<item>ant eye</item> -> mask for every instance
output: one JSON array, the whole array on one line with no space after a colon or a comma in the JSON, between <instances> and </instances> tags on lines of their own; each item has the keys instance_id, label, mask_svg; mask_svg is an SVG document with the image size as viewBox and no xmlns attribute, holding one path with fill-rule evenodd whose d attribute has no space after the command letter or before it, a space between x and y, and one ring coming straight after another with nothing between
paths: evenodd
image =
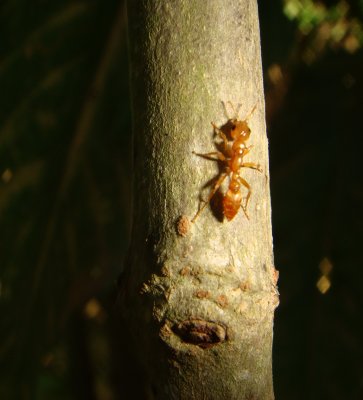
<instances>
[{"instance_id":1,"label":"ant eye","mask_svg":"<svg viewBox=\"0 0 363 400\"><path fill-rule=\"evenodd\" d=\"M236 129L236 125L234 124L233 123L231 127L233 131L234 130Z\"/></svg>"}]
</instances>

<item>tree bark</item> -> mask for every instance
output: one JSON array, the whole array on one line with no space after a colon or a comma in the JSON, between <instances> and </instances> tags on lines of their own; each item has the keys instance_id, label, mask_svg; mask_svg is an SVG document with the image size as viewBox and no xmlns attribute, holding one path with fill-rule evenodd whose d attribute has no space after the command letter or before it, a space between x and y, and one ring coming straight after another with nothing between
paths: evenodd
<instances>
[{"instance_id":1,"label":"tree bark","mask_svg":"<svg viewBox=\"0 0 363 400\"><path fill-rule=\"evenodd\" d=\"M277 271L273 267L270 196L257 0L128 0L134 143L134 213L130 252L125 268L121 290L124 329L145 370L146 397L153 399L273 399L271 354L273 313L278 301L276 289ZM216 151L211 120L219 127L235 114L230 103L226 104L228 116L221 103L231 102L237 108L239 103L241 120L257 105L248 122L252 132L248 145L254 145L245 161L260 163L263 173L243 168L243 178L249 182L253 192L248 207L249 220L241 210L231 222L222 222L217 211L207 206L193 225L190 221L200 206L201 195L206 198L211 189L206 183L220 174L217 163L192 154Z\"/></svg>"}]
</instances>

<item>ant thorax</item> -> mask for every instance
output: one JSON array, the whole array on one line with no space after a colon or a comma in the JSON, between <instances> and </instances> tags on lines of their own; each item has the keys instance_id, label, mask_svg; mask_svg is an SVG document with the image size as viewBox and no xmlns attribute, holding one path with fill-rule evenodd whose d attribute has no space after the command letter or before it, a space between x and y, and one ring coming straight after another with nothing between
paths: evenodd
<instances>
[{"instance_id":1,"label":"ant thorax","mask_svg":"<svg viewBox=\"0 0 363 400\"><path fill-rule=\"evenodd\" d=\"M243 161L243 153L240 155L233 155L233 157L231 157L228 163L231 172L237 173L240 168L241 168Z\"/></svg>"},{"instance_id":2,"label":"ant thorax","mask_svg":"<svg viewBox=\"0 0 363 400\"><path fill-rule=\"evenodd\" d=\"M242 155L247 147L245 142L245 138L242 136L241 136L233 142L232 143L231 149L233 154Z\"/></svg>"}]
</instances>

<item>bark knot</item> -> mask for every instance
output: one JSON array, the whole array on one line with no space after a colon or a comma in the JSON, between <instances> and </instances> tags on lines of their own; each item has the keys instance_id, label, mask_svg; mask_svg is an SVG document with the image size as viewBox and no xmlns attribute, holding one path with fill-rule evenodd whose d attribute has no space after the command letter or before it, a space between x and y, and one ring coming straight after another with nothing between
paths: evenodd
<instances>
[{"instance_id":1,"label":"bark knot","mask_svg":"<svg viewBox=\"0 0 363 400\"><path fill-rule=\"evenodd\" d=\"M227 333L226 329L223 325L213 322L203 320L199 319L188 319L176 324L172 328L173 332L180 337L182 341L187 343L196 345L202 348L208 348L214 345L224 342L227 338Z\"/></svg>"}]
</instances>

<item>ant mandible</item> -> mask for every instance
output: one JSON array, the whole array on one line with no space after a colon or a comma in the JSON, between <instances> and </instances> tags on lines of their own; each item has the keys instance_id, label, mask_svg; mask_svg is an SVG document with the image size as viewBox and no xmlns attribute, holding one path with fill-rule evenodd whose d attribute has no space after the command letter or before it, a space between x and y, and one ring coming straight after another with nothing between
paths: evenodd
<instances>
[{"instance_id":1,"label":"ant mandible","mask_svg":"<svg viewBox=\"0 0 363 400\"><path fill-rule=\"evenodd\" d=\"M247 146L246 143L250 136L251 130L247 123L248 120L256 109L256 104L244 120L239 120L238 115L231 102L228 102L235 114L235 118L229 118L225 124L219 128L212 122L213 129L223 141L216 144L223 151L218 151L202 154L193 151L194 154L213 161L219 161L223 163L224 168L224 172L221 173L203 206L198 211L191 221L193 224L201 213L221 186L227 176L229 176L230 180L228 188L226 192L223 196L223 214L229 222L234 218L240 208L242 208L248 220L247 210L248 202L252 192L251 187L247 181L240 176L240 168L250 168L262 172L260 165L250 162L244 162L243 159L253 146ZM242 202L242 186L246 187L248 191L244 205ZM222 102L225 112L228 118L226 106L224 102Z\"/></svg>"}]
</instances>

